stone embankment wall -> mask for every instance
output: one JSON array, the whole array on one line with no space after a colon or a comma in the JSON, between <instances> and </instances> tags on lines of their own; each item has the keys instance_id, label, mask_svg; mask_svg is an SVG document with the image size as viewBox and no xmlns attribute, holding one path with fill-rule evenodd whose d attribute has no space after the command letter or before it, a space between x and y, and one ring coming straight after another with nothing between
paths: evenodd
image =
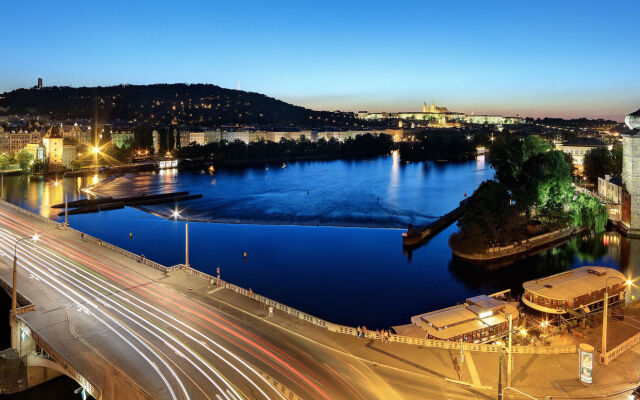
<instances>
[{"instance_id":1,"label":"stone embankment wall","mask_svg":"<svg viewBox=\"0 0 640 400\"><path fill-rule=\"evenodd\" d=\"M492 247L481 253L467 253L455 250L452 251L455 255L461 258L474 261L488 261L518 256L529 252L555 242L569 237L579 232L579 231L572 228L567 228L558 230L535 236L525 240L514 242L509 245L500 247Z\"/></svg>"}]
</instances>

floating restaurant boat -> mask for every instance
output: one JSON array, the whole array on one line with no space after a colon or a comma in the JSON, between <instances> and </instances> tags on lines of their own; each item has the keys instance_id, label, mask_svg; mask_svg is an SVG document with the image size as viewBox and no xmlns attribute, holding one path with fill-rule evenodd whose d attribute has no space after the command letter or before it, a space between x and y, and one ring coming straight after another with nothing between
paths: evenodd
<instances>
[{"instance_id":1,"label":"floating restaurant boat","mask_svg":"<svg viewBox=\"0 0 640 400\"><path fill-rule=\"evenodd\" d=\"M519 319L519 314L517 303L499 299L510 291L506 290L492 295L480 295L466 299L465 303L411 317L411 324L396 326L392 328L400 335L443 340L481 343L493 341L505 334L509 329L509 314L512 319L512 326L517 326Z\"/></svg>"},{"instance_id":2,"label":"floating restaurant boat","mask_svg":"<svg viewBox=\"0 0 640 400\"><path fill-rule=\"evenodd\" d=\"M583 313L588 313L602 309L604 305L605 285L607 286L609 306L624 302L625 292L628 286L627 278L619 271L612 268L597 266L585 266L557 274L523 283L524 293L521 299L524 304L533 309L544 313L558 315L579 311Z\"/></svg>"}]
</instances>

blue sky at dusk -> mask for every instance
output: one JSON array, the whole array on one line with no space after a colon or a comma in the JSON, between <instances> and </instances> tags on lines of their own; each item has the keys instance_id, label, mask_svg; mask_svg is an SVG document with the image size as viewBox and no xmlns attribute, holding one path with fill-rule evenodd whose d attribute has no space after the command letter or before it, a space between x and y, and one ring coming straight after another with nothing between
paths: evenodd
<instances>
[{"instance_id":1,"label":"blue sky at dusk","mask_svg":"<svg viewBox=\"0 0 640 400\"><path fill-rule=\"evenodd\" d=\"M314 109L387 111L418 110L423 102L432 99L454 111L528 115L609 117L619 119L640 107L640 1L422 1L410 2L290 1L205 1L181 2L111 1L101 2L83 1L3 2L0 29L3 50L0 65L0 92L34 85L39 75L47 85L93 86L126 83L211 83L235 89L239 79L242 90L255 91Z\"/></svg>"}]
</instances>

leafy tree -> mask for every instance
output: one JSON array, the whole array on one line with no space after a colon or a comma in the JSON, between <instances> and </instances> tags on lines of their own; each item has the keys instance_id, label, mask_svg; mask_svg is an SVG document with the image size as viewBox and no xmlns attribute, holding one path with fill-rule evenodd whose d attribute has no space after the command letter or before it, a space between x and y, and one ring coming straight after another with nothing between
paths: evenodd
<instances>
[{"instance_id":1,"label":"leafy tree","mask_svg":"<svg viewBox=\"0 0 640 400\"><path fill-rule=\"evenodd\" d=\"M564 154L559 151L549 151L531 156L523 165L517 179L518 183L514 193L518 207L527 214L534 212L551 222L561 216L565 207L571 199L573 192L572 179L569 166L564 159Z\"/></svg>"},{"instance_id":2,"label":"leafy tree","mask_svg":"<svg viewBox=\"0 0 640 400\"><path fill-rule=\"evenodd\" d=\"M469 199L464 213L458 221L460 231L451 237L450 244L453 248L468 251L480 251L492 246L504 245L518 239L524 238L525 234L523 227L525 220L519 211L511 203L511 197L506 187L500 183L493 180L489 180L482 183Z\"/></svg>"},{"instance_id":3,"label":"leafy tree","mask_svg":"<svg viewBox=\"0 0 640 400\"><path fill-rule=\"evenodd\" d=\"M530 157L550 150L551 146L540 138L533 136L528 136L524 138L513 136L504 136L492 146L490 155L489 162L496 172L497 179L510 190L514 190L518 185L518 180L524 165Z\"/></svg>"},{"instance_id":4,"label":"leafy tree","mask_svg":"<svg viewBox=\"0 0 640 400\"><path fill-rule=\"evenodd\" d=\"M20 166L21 169L26 172L29 171L32 162L34 158L32 154L28 153L27 151L23 149L18 152L15 157L17 162Z\"/></svg>"},{"instance_id":5,"label":"leafy tree","mask_svg":"<svg viewBox=\"0 0 640 400\"><path fill-rule=\"evenodd\" d=\"M615 165L614 156L612 152L606 148L600 148L602 147L588 150L584 157L584 172L589 182L593 183L597 182L598 177L603 177L608 174L612 174L615 169ZM620 172L621 170L621 156L620 158Z\"/></svg>"},{"instance_id":6,"label":"leafy tree","mask_svg":"<svg viewBox=\"0 0 640 400\"><path fill-rule=\"evenodd\" d=\"M620 145L615 145L612 150L613 163L611 173L612 176L617 177L621 177L622 175L623 148L624 147Z\"/></svg>"},{"instance_id":7,"label":"leafy tree","mask_svg":"<svg viewBox=\"0 0 640 400\"><path fill-rule=\"evenodd\" d=\"M10 164L10 160L9 156L5 153L1 153L3 154L0 154L0 170L6 170Z\"/></svg>"},{"instance_id":8,"label":"leafy tree","mask_svg":"<svg viewBox=\"0 0 640 400\"><path fill-rule=\"evenodd\" d=\"M572 221L574 226L598 233L604 231L607 223L607 215L605 206L602 205L598 199L581 193L577 195L575 199L570 205Z\"/></svg>"}]
</instances>

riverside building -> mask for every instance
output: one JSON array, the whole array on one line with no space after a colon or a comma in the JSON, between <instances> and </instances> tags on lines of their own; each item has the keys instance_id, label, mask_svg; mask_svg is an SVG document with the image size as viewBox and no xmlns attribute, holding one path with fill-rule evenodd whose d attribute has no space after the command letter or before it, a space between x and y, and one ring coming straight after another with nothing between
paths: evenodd
<instances>
[{"instance_id":1,"label":"riverside building","mask_svg":"<svg viewBox=\"0 0 640 400\"><path fill-rule=\"evenodd\" d=\"M609 306L623 302L628 279L619 271L611 268L596 266L585 266L550 276L523 283L524 293L521 298L523 303L530 308L546 314L560 315L577 311L588 313L601 309L604 305L605 285L607 285Z\"/></svg>"},{"instance_id":2,"label":"riverside building","mask_svg":"<svg viewBox=\"0 0 640 400\"><path fill-rule=\"evenodd\" d=\"M395 331L400 335L452 341L460 341L480 343L496 340L509 330L508 314L512 314L512 325L517 325L519 314L517 307L511 303L486 295L480 295L468 299L462 304L411 317L411 324L394 327Z\"/></svg>"}]
</instances>

